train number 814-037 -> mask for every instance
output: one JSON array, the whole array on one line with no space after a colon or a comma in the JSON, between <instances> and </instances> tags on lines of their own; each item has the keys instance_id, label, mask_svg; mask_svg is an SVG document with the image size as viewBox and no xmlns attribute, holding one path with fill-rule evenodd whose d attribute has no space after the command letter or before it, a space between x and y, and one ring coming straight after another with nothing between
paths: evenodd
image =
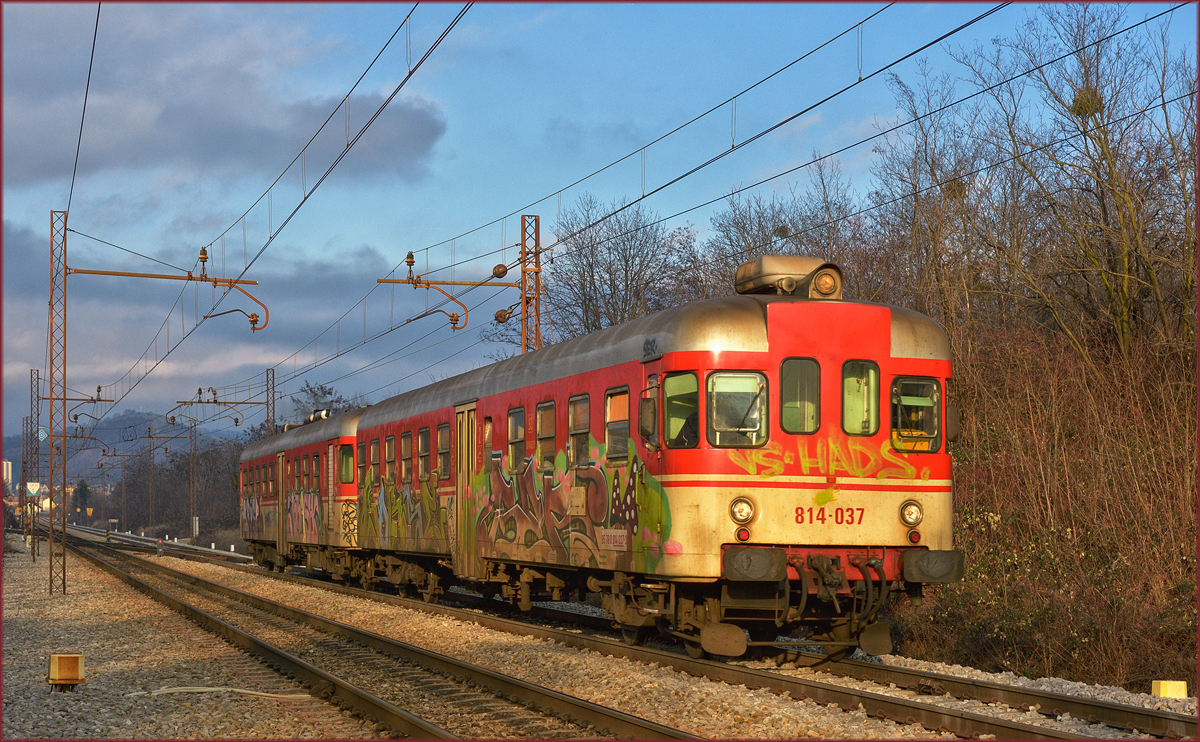
<instances>
[{"instance_id":1,"label":"train number 814-037","mask_svg":"<svg viewBox=\"0 0 1200 742\"><path fill-rule=\"evenodd\" d=\"M834 508L818 507L802 507L795 508L795 523L800 524L815 524L862 525L865 512L865 508L839 507Z\"/></svg>"}]
</instances>

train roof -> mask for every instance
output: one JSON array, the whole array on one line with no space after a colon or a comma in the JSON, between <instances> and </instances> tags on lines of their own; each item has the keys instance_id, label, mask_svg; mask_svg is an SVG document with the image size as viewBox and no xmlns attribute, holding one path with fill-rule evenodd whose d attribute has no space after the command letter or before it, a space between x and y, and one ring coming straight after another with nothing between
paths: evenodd
<instances>
[{"instance_id":1,"label":"train roof","mask_svg":"<svg viewBox=\"0 0 1200 742\"><path fill-rule=\"evenodd\" d=\"M277 452L348 436L353 437L356 433L359 420L366 408L365 407L299 426L262 440L246 445L240 457L242 461L273 455Z\"/></svg>"},{"instance_id":2,"label":"train roof","mask_svg":"<svg viewBox=\"0 0 1200 742\"><path fill-rule=\"evenodd\" d=\"M766 319L767 305L776 302L820 304L788 295L734 295L692 302L482 367L390 398L366 408L357 424L364 429L432 410L444 408L538 383L598 370L623 362L649 359L661 354L684 351L736 351L765 352L768 348ZM950 347L944 330L931 318L910 310L880 304L838 301L837 304L865 304L891 310L892 357L950 360Z\"/></svg>"}]
</instances>

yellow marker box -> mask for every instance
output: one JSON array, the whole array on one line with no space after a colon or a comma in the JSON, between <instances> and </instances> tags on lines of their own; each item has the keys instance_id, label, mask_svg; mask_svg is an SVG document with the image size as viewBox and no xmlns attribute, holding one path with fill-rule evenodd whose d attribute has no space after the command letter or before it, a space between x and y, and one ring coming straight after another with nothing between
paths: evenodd
<instances>
[{"instance_id":1,"label":"yellow marker box","mask_svg":"<svg viewBox=\"0 0 1200 742\"><path fill-rule=\"evenodd\" d=\"M48 681L50 685L69 686L85 683L84 664L84 657L79 654L50 654L49 661Z\"/></svg>"},{"instance_id":2,"label":"yellow marker box","mask_svg":"<svg viewBox=\"0 0 1200 742\"><path fill-rule=\"evenodd\" d=\"M1187 685L1186 681L1164 681L1156 680L1152 682L1152 695L1165 698L1187 698Z\"/></svg>"}]
</instances>

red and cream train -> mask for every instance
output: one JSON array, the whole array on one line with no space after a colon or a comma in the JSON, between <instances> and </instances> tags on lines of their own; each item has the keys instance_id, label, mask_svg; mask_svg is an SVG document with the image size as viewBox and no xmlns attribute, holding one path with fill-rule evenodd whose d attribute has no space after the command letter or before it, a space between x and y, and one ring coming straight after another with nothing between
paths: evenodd
<instances>
[{"instance_id":1,"label":"red and cream train","mask_svg":"<svg viewBox=\"0 0 1200 742\"><path fill-rule=\"evenodd\" d=\"M739 268L736 296L697 301L509 359L337 416L314 415L308 423L247 446L241 460L242 533L259 562L279 569L297 564L369 586L384 578L433 600L451 584L502 596L527 610L534 599L578 599L595 592L628 641L637 642L651 628L684 641L691 654L740 655L757 642L781 643L780 635L822 643L832 651L858 646L877 654L891 650L886 625L876 620L882 605L901 591L919 599L924 584L960 580L964 561L953 547L951 461L945 445L958 423L945 398L951 367L948 340L934 320L902 308L841 300L841 270L814 258L765 256Z\"/></svg>"}]
</instances>

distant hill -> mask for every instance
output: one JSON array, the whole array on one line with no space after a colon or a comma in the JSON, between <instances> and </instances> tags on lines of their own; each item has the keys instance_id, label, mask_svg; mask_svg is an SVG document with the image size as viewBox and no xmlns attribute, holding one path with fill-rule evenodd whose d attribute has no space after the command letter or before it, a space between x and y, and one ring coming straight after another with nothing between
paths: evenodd
<instances>
[{"instance_id":1,"label":"distant hill","mask_svg":"<svg viewBox=\"0 0 1200 742\"><path fill-rule=\"evenodd\" d=\"M159 442L170 446L172 450L185 450L188 445L186 426L167 424L164 414L126 410L117 415L107 417L89 430L80 429L80 434L90 436L98 440L73 440L69 445L71 452L67 464L67 480L94 473L104 448L127 453L145 449L147 441L138 439L147 434L148 429L156 436L185 436L181 439ZM3 457L12 462L14 483L19 479L22 453L21 436L3 437ZM234 440L243 434L240 429L212 434L198 427L197 444L202 448L213 443ZM67 434L75 433L72 425ZM43 456L46 450L43 443Z\"/></svg>"}]
</instances>

